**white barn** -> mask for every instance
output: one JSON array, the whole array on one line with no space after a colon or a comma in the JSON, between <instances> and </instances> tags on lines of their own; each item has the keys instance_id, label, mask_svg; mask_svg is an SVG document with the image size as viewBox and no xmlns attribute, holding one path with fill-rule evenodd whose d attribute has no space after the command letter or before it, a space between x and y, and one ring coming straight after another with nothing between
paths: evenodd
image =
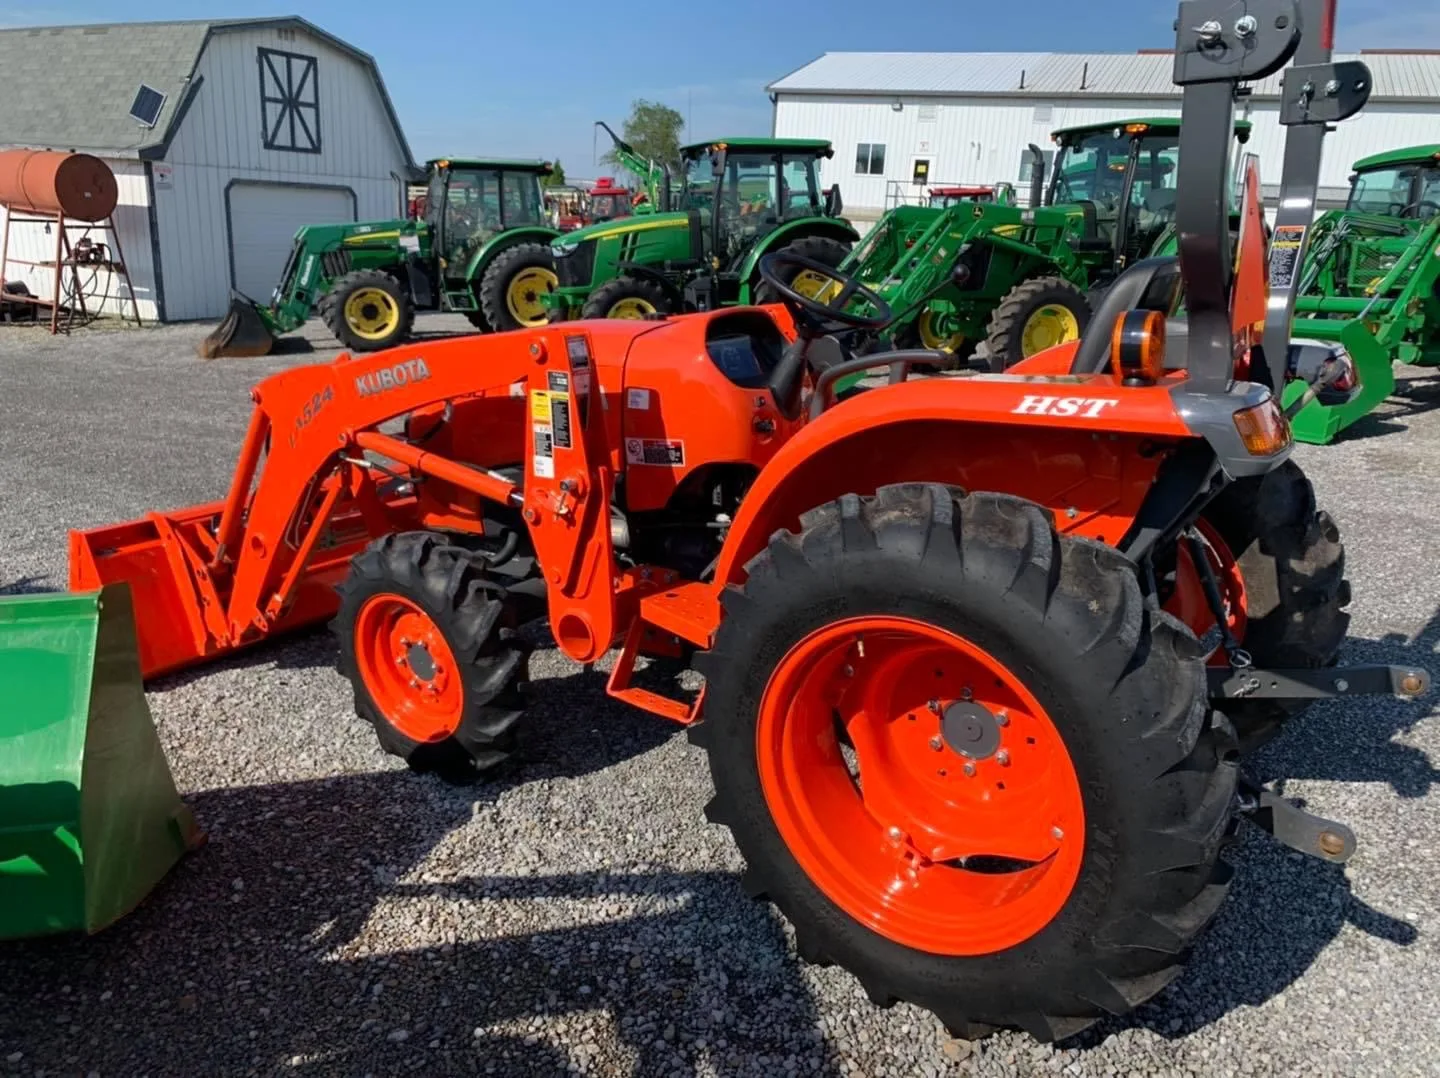
<instances>
[{"instance_id":1,"label":"white barn","mask_svg":"<svg viewBox=\"0 0 1440 1078\"><path fill-rule=\"evenodd\" d=\"M298 17L245 20L161 22L0 30L0 70L6 74L5 107L0 110L0 146L89 152L105 160L117 177L120 195L114 224L142 319L163 321L215 318L227 309L232 288L265 300L279 277L296 228L304 224L391 218L403 212L405 188L417 171L374 58ZM53 258L53 240L40 225L16 223L10 235L10 256L35 261ZM49 297L54 277L11 268L6 275ZM101 281L107 312L117 312L124 285ZM112 246L114 237L94 235Z\"/></svg>"},{"instance_id":2,"label":"white barn","mask_svg":"<svg viewBox=\"0 0 1440 1078\"><path fill-rule=\"evenodd\" d=\"M1157 50L1131 54L1009 53L828 53L769 85L775 136L823 138L832 141L836 155L824 165L824 183L839 182L847 214L862 228L884 211L888 186L892 197L923 168L930 184L1011 181L1025 194L1027 145L1053 150L1050 133L1057 129L1131 117L1180 115L1180 91L1172 83L1173 54ZM1440 51L1364 50L1335 59L1363 59L1372 71L1374 87L1368 107L1327 137L1321 181L1321 205L1344 199L1351 163L1374 152L1436 140L1440 129ZM1279 187L1285 130L1278 124L1279 75L1260 82L1241 108L1255 126L1247 149L1260 155L1263 184L1269 196Z\"/></svg>"}]
</instances>

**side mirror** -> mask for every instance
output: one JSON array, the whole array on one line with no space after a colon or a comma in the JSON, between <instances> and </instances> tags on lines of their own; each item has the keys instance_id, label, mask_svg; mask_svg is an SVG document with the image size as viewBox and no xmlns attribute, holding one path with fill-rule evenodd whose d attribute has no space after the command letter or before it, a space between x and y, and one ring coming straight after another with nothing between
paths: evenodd
<instances>
[{"instance_id":1,"label":"side mirror","mask_svg":"<svg viewBox=\"0 0 1440 1078\"><path fill-rule=\"evenodd\" d=\"M828 217L838 217L843 209L843 202L838 182L826 190L824 196L824 215Z\"/></svg>"},{"instance_id":2,"label":"side mirror","mask_svg":"<svg viewBox=\"0 0 1440 1078\"><path fill-rule=\"evenodd\" d=\"M712 176L718 178L723 175L724 167L722 154L717 153L711 153Z\"/></svg>"}]
</instances>

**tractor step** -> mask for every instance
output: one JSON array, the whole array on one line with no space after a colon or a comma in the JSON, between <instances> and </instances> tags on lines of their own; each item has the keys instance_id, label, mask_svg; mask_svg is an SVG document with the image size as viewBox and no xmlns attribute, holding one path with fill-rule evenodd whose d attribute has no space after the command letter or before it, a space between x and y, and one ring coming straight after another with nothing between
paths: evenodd
<instances>
[{"instance_id":1,"label":"tractor step","mask_svg":"<svg viewBox=\"0 0 1440 1078\"><path fill-rule=\"evenodd\" d=\"M1236 669L1214 667L1209 669L1209 694L1212 699L1249 699L1306 700L1363 695L1390 695L1403 699L1415 699L1425 694L1431 685L1428 671L1416 667L1370 664L1363 665L1314 669L1263 669L1249 666Z\"/></svg>"},{"instance_id":2,"label":"tractor step","mask_svg":"<svg viewBox=\"0 0 1440 1078\"><path fill-rule=\"evenodd\" d=\"M1243 820L1264 831L1283 844L1301 853L1335 863L1346 863L1354 855L1357 845L1356 835L1347 825L1310 813L1249 777L1242 775L1237 792L1237 814Z\"/></svg>"},{"instance_id":3,"label":"tractor step","mask_svg":"<svg viewBox=\"0 0 1440 1078\"><path fill-rule=\"evenodd\" d=\"M718 622L719 612L714 586L700 582L688 582L644 596L639 603L639 614L630 625L607 685L609 695L635 706L688 726L698 717L703 697L703 691L693 702L672 698L631 684L636 660L645 646L658 634L672 642L677 649L684 643L708 648L710 641L710 627Z\"/></svg>"}]
</instances>

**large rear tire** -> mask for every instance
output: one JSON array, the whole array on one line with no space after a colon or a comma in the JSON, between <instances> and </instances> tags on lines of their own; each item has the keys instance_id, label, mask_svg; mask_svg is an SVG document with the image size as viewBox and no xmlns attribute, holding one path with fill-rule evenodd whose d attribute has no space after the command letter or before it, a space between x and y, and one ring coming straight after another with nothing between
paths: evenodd
<instances>
[{"instance_id":1,"label":"large rear tire","mask_svg":"<svg viewBox=\"0 0 1440 1078\"><path fill-rule=\"evenodd\" d=\"M529 647L518 635L519 614L500 582L487 575L470 553L435 533L417 532L384 536L353 559L348 578L340 588L341 606L331 626L339 643L339 671L352 682L356 712L374 727L382 749L421 771L434 771L455 782L503 765L516 750L516 727L526 704Z\"/></svg>"},{"instance_id":2,"label":"large rear tire","mask_svg":"<svg viewBox=\"0 0 1440 1078\"><path fill-rule=\"evenodd\" d=\"M361 270L342 275L318 302L318 312L338 341L351 352L372 352L395 346L408 339L413 328L415 309L409 294L396 278L381 270Z\"/></svg>"},{"instance_id":3,"label":"large rear tire","mask_svg":"<svg viewBox=\"0 0 1440 1078\"><path fill-rule=\"evenodd\" d=\"M543 293L554 290L558 281L549 247L536 243L520 243L496 255L481 277L479 297L484 320L494 330L500 332L546 325L547 321L540 297Z\"/></svg>"},{"instance_id":4,"label":"large rear tire","mask_svg":"<svg viewBox=\"0 0 1440 1078\"><path fill-rule=\"evenodd\" d=\"M708 684L704 717L691 736L707 749L716 794L707 815L729 827L747 863L746 890L769 897L793 924L801 957L849 969L879 1005L905 1000L931 1010L957 1035L974 1038L1000 1027L1019 1027L1045 1042L1071 1035L1103 1017L1127 1013L1171 981L1225 895L1230 870L1218 857L1231 823L1237 767L1231 728L1208 710L1200 651L1192 634L1168 615L1148 612L1132 565L1110 546L1056 535L1050 514L1034 504L999 494L958 495L939 486L898 485L864 498L850 494L803 516L801 533L778 532L748 566L745 585L727 589L714 648L695 659Z\"/></svg>"},{"instance_id":5,"label":"large rear tire","mask_svg":"<svg viewBox=\"0 0 1440 1078\"><path fill-rule=\"evenodd\" d=\"M1313 486L1296 462L1289 461L1261 477L1240 479L1228 485L1203 513L1233 555L1243 583L1245 629L1240 642L1258 667L1321 668L1335 664L1349 625L1350 584L1345 578L1345 553L1338 529L1328 514L1317 510ZM1301 702L1238 700L1219 704L1230 716L1247 750L1274 735L1284 723L1308 706Z\"/></svg>"}]
</instances>

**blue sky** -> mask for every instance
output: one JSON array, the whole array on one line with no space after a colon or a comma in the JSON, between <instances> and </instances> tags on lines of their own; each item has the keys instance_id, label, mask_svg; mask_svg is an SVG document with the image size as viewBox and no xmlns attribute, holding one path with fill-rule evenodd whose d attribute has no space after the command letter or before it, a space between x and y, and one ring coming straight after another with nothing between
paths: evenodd
<instances>
[{"instance_id":1,"label":"blue sky","mask_svg":"<svg viewBox=\"0 0 1440 1078\"><path fill-rule=\"evenodd\" d=\"M990 3L983 0L934 0L907 8L920 13L905 19L884 16L886 5L875 0L829 0L808 4L755 0L639 5L614 2L445 0L406 5L390 0L253 0L248 4L210 0L51 0L31 6L21 0L0 0L0 26L297 14L376 56L413 151L419 159L448 152L560 158L571 177L595 176L593 120L605 119L618 129L636 96L663 101L689 116L694 137L769 133L771 108L762 87L826 51L885 50L998 51L1121 51L1171 45L1175 4L1167 0L1105 0L1103 4L1060 0ZM1433 0L1340 0L1339 47L1440 47L1440 4Z\"/></svg>"}]
</instances>

